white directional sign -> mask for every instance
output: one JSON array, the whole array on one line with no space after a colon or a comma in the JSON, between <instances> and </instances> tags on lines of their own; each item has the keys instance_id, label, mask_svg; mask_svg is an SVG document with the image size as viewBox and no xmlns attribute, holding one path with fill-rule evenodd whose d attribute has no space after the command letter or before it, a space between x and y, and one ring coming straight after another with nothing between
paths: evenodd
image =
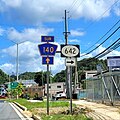
<instances>
[{"instance_id":1,"label":"white directional sign","mask_svg":"<svg viewBox=\"0 0 120 120\"><path fill-rule=\"evenodd\" d=\"M76 60L75 59L77 58L66 58L65 62L66 66L76 66Z\"/></svg>"},{"instance_id":2,"label":"white directional sign","mask_svg":"<svg viewBox=\"0 0 120 120\"><path fill-rule=\"evenodd\" d=\"M79 45L61 45L61 57L80 57Z\"/></svg>"}]
</instances>

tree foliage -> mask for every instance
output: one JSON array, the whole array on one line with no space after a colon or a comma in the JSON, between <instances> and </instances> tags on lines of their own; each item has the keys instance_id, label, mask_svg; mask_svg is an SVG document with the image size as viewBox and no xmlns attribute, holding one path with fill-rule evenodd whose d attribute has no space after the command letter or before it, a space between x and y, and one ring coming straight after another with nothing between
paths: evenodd
<instances>
[{"instance_id":1,"label":"tree foliage","mask_svg":"<svg viewBox=\"0 0 120 120\"><path fill-rule=\"evenodd\" d=\"M27 72L23 73L19 75L19 79L25 80L34 79L36 73L34 72Z\"/></svg>"},{"instance_id":2,"label":"tree foliage","mask_svg":"<svg viewBox=\"0 0 120 120\"><path fill-rule=\"evenodd\" d=\"M65 82L66 78L66 73L65 75L66 71L64 70L62 70L62 71L56 74L53 79L53 82Z\"/></svg>"},{"instance_id":3,"label":"tree foliage","mask_svg":"<svg viewBox=\"0 0 120 120\"><path fill-rule=\"evenodd\" d=\"M46 80L47 76L47 72L41 72L43 71L39 72L36 73L34 78L36 83L40 84L38 85L40 86L44 85L47 81Z\"/></svg>"},{"instance_id":4,"label":"tree foliage","mask_svg":"<svg viewBox=\"0 0 120 120\"><path fill-rule=\"evenodd\" d=\"M4 84L4 83L9 81L9 76L0 69L0 84Z\"/></svg>"}]
</instances>

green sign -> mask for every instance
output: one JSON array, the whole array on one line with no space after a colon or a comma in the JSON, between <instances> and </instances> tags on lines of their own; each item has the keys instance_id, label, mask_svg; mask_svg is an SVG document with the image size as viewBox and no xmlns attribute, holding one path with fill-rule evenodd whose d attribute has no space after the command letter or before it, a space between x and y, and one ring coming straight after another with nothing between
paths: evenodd
<instances>
[{"instance_id":1,"label":"green sign","mask_svg":"<svg viewBox=\"0 0 120 120\"><path fill-rule=\"evenodd\" d=\"M9 89L15 89L18 85L20 83L16 82L11 82L9 85Z\"/></svg>"}]
</instances>

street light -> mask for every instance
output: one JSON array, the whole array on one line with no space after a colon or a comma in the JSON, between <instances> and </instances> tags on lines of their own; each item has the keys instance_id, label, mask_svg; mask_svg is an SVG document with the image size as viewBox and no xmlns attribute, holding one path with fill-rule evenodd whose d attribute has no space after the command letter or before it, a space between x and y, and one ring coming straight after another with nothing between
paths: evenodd
<instances>
[{"instance_id":1,"label":"street light","mask_svg":"<svg viewBox=\"0 0 120 120\"><path fill-rule=\"evenodd\" d=\"M18 68L19 60L19 44L26 42L27 40L26 41L18 42L17 42L10 40L11 41L17 45L17 54L16 58L17 56L16 61L16 71L17 83L18 81L18 74L19 66Z\"/></svg>"}]
</instances>

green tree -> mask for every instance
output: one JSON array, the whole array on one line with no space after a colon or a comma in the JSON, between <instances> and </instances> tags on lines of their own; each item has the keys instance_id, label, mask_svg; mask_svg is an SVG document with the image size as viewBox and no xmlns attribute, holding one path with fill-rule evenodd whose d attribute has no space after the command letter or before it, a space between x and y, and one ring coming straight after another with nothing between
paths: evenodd
<instances>
[{"instance_id":1,"label":"green tree","mask_svg":"<svg viewBox=\"0 0 120 120\"><path fill-rule=\"evenodd\" d=\"M9 76L0 69L0 84L4 84L4 83L9 81Z\"/></svg>"},{"instance_id":2,"label":"green tree","mask_svg":"<svg viewBox=\"0 0 120 120\"><path fill-rule=\"evenodd\" d=\"M53 82L65 82L66 78L66 72L67 71L63 70L62 71L56 74L53 79Z\"/></svg>"},{"instance_id":3,"label":"green tree","mask_svg":"<svg viewBox=\"0 0 120 120\"><path fill-rule=\"evenodd\" d=\"M40 86L44 85L47 81L46 82L47 76L47 72L40 71L42 72L37 72L35 75L35 82L39 84L39 86Z\"/></svg>"}]
</instances>

